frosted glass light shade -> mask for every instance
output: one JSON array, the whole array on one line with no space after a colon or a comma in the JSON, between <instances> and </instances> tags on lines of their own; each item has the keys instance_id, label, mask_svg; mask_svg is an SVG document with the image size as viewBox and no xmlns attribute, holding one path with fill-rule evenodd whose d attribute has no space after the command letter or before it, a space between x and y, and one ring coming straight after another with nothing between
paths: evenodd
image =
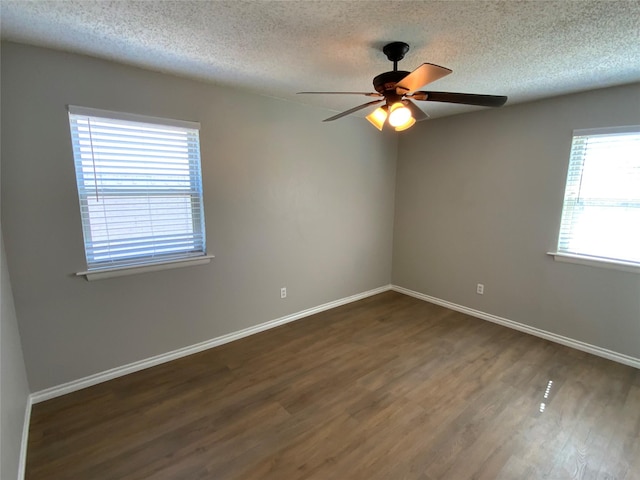
<instances>
[{"instance_id":1,"label":"frosted glass light shade","mask_svg":"<svg viewBox=\"0 0 640 480\"><path fill-rule=\"evenodd\" d=\"M414 125L416 122L416 120L412 117L410 117L408 121L406 123L395 128L395 131L402 131L407 129Z\"/></svg>"},{"instance_id":2,"label":"frosted glass light shade","mask_svg":"<svg viewBox=\"0 0 640 480\"><path fill-rule=\"evenodd\" d=\"M391 106L390 110L389 119L389 124L394 127L401 127L403 126L412 119L411 111L407 108L401 103L397 102Z\"/></svg>"},{"instance_id":3,"label":"frosted glass light shade","mask_svg":"<svg viewBox=\"0 0 640 480\"><path fill-rule=\"evenodd\" d=\"M366 119L375 126L378 130L382 130L388 114L386 108L379 107L370 114L366 116Z\"/></svg>"}]
</instances>

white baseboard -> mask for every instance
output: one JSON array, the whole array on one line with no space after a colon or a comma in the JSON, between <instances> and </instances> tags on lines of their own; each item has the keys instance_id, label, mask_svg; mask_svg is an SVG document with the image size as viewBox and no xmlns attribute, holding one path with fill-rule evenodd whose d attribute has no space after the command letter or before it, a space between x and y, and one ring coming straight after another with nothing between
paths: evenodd
<instances>
[{"instance_id":1,"label":"white baseboard","mask_svg":"<svg viewBox=\"0 0 640 480\"><path fill-rule=\"evenodd\" d=\"M371 296L390 290L392 285L388 285L330 302L279 318L251 327L218 337L206 341L115 368L43 390L32 393L30 399L33 404L41 402L57 397L119 377L193 354L255 334L290 322Z\"/></svg>"},{"instance_id":2,"label":"white baseboard","mask_svg":"<svg viewBox=\"0 0 640 480\"><path fill-rule=\"evenodd\" d=\"M29 430L31 413L33 402L31 394L27 398L27 403L25 409L24 419L21 443L20 447L18 467L18 480L24 480L26 473L26 462Z\"/></svg>"},{"instance_id":3,"label":"white baseboard","mask_svg":"<svg viewBox=\"0 0 640 480\"><path fill-rule=\"evenodd\" d=\"M463 306L401 287L392 284L391 289L397 292L423 300L435 304L481 319L520 331L557 343L598 356L623 364L640 369L640 359L606 349L570 338L520 323L498 316Z\"/></svg>"}]
</instances>

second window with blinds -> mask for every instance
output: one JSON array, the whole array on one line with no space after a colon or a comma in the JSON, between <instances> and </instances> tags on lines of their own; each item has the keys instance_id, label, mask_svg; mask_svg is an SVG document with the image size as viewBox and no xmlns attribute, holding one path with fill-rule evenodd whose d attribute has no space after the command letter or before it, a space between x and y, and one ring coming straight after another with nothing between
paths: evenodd
<instances>
[{"instance_id":1,"label":"second window with blinds","mask_svg":"<svg viewBox=\"0 0 640 480\"><path fill-rule=\"evenodd\" d=\"M96 272L136 269L143 266L178 263L191 259L207 258L198 123L142 116L73 106L69 106L69 117L87 265L87 277Z\"/></svg>"},{"instance_id":2,"label":"second window with blinds","mask_svg":"<svg viewBox=\"0 0 640 480\"><path fill-rule=\"evenodd\" d=\"M640 271L640 126L580 130L574 130L557 251L558 255L566 255L603 262L626 265L636 271Z\"/></svg>"}]
</instances>

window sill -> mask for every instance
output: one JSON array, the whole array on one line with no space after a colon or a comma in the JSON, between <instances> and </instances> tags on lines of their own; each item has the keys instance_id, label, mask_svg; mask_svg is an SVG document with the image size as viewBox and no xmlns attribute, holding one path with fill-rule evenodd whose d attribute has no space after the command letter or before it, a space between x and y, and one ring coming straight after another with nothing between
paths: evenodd
<instances>
[{"instance_id":1,"label":"window sill","mask_svg":"<svg viewBox=\"0 0 640 480\"><path fill-rule=\"evenodd\" d=\"M591 266L596 267L612 269L640 274L640 265L635 263L609 259L557 252L547 252L547 254L553 256L555 261Z\"/></svg>"},{"instance_id":2,"label":"window sill","mask_svg":"<svg viewBox=\"0 0 640 480\"><path fill-rule=\"evenodd\" d=\"M97 280L144 273L177 268L208 264L214 256L212 255L201 256L167 261L151 264L124 266L85 271L76 273L77 276L84 276L87 281Z\"/></svg>"}]
</instances>

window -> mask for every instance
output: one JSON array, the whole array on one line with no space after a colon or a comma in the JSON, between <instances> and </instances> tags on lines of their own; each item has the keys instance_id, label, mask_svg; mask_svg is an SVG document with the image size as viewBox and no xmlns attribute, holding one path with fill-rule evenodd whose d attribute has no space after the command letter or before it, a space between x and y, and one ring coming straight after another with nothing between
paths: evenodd
<instances>
[{"instance_id":1,"label":"window","mask_svg":"<svg viewBox=\"0 0 640 480\"><path fill-rule=\"evenodd\" d=\"M206 250L198 123L163 119L69 106L70 127L83 230L86 259L89 271L108 270L177 261L182 259L205 256Z\"/></svg>"},{"instance_id":2,"label":"window","mask_svg":"<svg viewBox=\"0 0 640 480\"><path fill-rule=\"evenodd\" d=\"M558 244L558 253L590 257L604 261L625 263L640 267L640 126L603 129L575 130L573 138Z\"/></svg>"}]
</instances>

